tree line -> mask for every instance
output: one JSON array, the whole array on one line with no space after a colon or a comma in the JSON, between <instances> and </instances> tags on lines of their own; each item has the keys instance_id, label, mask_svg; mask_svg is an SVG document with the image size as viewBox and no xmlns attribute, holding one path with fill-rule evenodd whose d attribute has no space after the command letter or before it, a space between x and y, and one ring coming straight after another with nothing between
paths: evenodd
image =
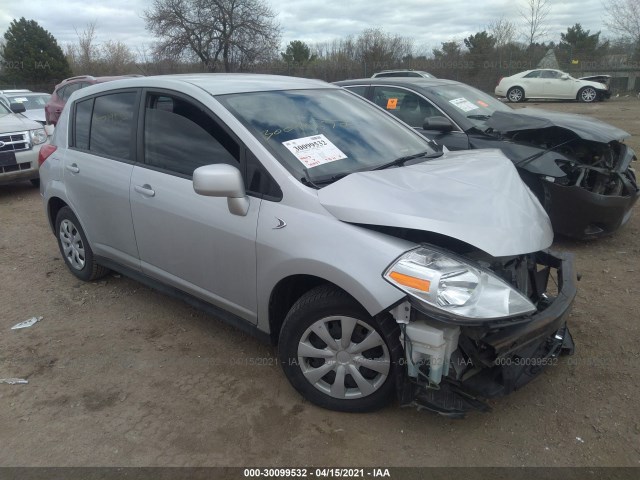
<instances>
[{"instance_id":1,"label":"tree line","mask_svg":"<svg viewBox=\"0 0 640 480\"><path fill-rule=\"evenodd\" d=\"M0 85L51 84L73 75L158 74L192 72L255 72L296 75L324 79L328 81L367 76L382 69L405 68L428 71L438 77L455 79L490 90L500 76L510 75L536 66L551 51L560 68L569 72L605 70L635 65L640 70L640 3L636 0L605 0L605 25L619 37L603 39L600 31L592 32L578 23L571 26L554 41L548 41L547 21L551 6L549 0L520 0L520 24L504 17L495 20L481 30L464 38L452 39L428 50L415 44L411 38L386 32L379 28L368 28L359 33L330 41L310 44L295 39L280 51L281 28L276 21L276 14L264 0L155 0L143 15L148 30L156 40L154 44L133 50L121 41L97 42L97 25L92 23L76 31L77 41L61 48L54 37L34 21L21 18L11 23L0 46Z\"/></svg>"}]
</instances>

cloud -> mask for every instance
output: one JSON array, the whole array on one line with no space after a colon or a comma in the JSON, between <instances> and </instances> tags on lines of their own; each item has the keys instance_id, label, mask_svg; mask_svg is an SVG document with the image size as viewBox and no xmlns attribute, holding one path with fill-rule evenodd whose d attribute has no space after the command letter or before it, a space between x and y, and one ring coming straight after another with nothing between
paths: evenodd
<instances>
[{"instance_id":1,"label":"cloud","mask_svg":"<svg viewBox=\"0 0 640 480\"><path fill-rule=\"evenodd\" d=\"M460 40L485 28L491 22L505 15L522 29L523 23L518 13L518 3L502 0L459 0L455 2L444 2L440 0L353 0L348 3L323 0L270 0L282 29L282 49L292 40L301 40L309 43L322 42L357 34L366 28L379 27L389 33L410 37L418 48L428 51L443 42L455 39ZM54 2L32 1L6 2L0 14L0 32L5 32L13 18L23 17L35 20L44 28L53 34L61 46L77 41L76 29L81 32L89 22L96 22L97 43L109 40L122 41L135 51L143 46L150 47L155 39L146 31L143 15L145 9L150 7L152 0L112 0L102 3L71 0L58 0ZM547 40L559 41L559 34L577 22L593 32L604 30L601 0L569 0L552 4L547 23L549 34Z\"/></svg>"}]
</instances>

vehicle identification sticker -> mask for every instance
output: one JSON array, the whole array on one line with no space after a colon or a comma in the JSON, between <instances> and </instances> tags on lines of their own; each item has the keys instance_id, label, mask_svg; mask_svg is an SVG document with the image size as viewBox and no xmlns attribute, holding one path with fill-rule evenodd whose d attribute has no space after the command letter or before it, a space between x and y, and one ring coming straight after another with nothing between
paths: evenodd
<instances>
[{"instance_id":1,"label":"vehicle identification sticker","mask_svg":"<svg viewBox=\"0 0 640 480\"><path fill-rule=\"evenodd\" d=\"M14 102L22 103L27 102L28 102L28 99L24 97L13 98Z\"/></svg>"},{"instance_id":2,"label":"vehicle identification sticker","mask_svg":"<svg viewBox=\"0 0 640 480\"><path fill-rule=\"evenodd\" d=\"M386 110L392 110L397 108L397 104L398 100L397 98L389 98L387 102Z\"/></svg>"},{"instance_id":3,"label":"vehicle identification sticker","mask_svg":"<svg viewBox=\"0 0 640 480\"><path fill-rule=\"evenodd\" d=\"M461 98L454 99L449 101L449 103L450 103L458 108L463 111L466 112L480 108L476 105L475 105L465 98L461 96Z\"/></svg>"},{"instance_id":4,"label":"vehicle identification sticker","mask_svg":"<svg viewBox=\"0 0 640 480\"><path fill-rule=\"evenodd\" d=\"M300 138L283 142L282 143L296 158L308 168L310 168L335 161L347 158L347 156L322 134Z\"/></svg>"}]
</instances>

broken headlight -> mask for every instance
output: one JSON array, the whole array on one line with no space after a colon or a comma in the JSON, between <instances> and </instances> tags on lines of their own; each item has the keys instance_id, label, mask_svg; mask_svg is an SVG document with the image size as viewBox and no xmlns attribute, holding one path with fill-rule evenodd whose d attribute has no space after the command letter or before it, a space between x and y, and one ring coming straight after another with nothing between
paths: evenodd
<instances>
[{"instance_id":1,"label":"broken headlight","mask_svg":"<svg viewBox=\"0 0 640 480\"><path fill-rule=\"evenodd\" d=\"M465 319L495 319L519 316L535 312L536 308L528 298L490 271L459 257L438 250L425 247L419 247L400 256L387 270L383 276L389 282L421 302L425 307L438 313Z\"/></svg>"}]
</instances>

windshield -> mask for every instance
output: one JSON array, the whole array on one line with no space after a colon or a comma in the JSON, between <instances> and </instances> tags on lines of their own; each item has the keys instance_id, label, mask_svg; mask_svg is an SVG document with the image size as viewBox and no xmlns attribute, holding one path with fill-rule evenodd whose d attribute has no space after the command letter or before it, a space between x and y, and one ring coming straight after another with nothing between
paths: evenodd
<instances>
[{"instance_id":1,"label":"windshield","mask_svg":"<svg viewBox=\"0 0 640 480\"><path fill-rule=\"evenodd\" d=\"M6 106L4 104L1 100L0 102L0 115L4 115L12 113L10 109Z\"/></svg>"},{"instance_id":2,"label":"windshield","mask_svg":"<svg viewBox=\"0 0 640 480\"><path fill-rule=\"evenodd\" d=\"M280 163L299 179L307 179L313 182L325 181L358 171L371 170L397 159L414 155L436 153L427 141L366 101L342 89L320 89L310 90L273 91L225 95L215 97L266 146Z\"/></svg>"},{"instance_id":3,"label":"windshield","mask_svg":"<svg viewBox=\"0 0 640 480\"><path fill-rule=\"evenodd\" d=\"M496 111L511 111L512 109L493 97L479 90L469 86L463 85L442 85L431 90L435 97L439 97L440 103L447 104L448 108L444 111L452 111L467 118L469 121L482 130L486 130L485 122Z\"/></svg>"},{"instance_id":4,"label":"windshield","mask_svg":"<svg viewBox=\"0 0 640 480\"><path fill-rule=\"evenodd\" d=\"M47 94L35 95L28 95L15 95L7 96L11 103L20 103L24 105L26 110L43 109L49 100L51 95Z\"/></svg>"}]
</instances>

